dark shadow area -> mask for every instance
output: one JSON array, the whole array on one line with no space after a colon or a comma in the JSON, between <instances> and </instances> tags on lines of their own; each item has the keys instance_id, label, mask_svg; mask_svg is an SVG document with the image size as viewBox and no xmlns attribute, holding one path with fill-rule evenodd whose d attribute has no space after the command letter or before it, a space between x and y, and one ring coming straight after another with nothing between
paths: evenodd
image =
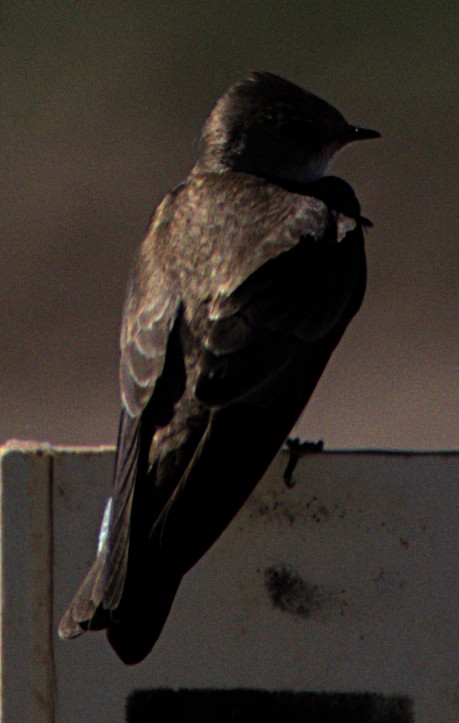
<instances>
[{"instance_id":1,"label":"dark shadow area","mask_svg":"<svg viewBox=\"0 0 459 723\"><path fill-rule=\"evenodd\" d=\"M126 723L222 723L252 723L256 720L261 720L265 723L356 723L414 723L411 700L404 697L390 697L372 693L357 694L298 692L278 692L242 689L228 690L181 690L159 689L133 691L127 700L126 713Z\"/></svg>"}]
</instances>

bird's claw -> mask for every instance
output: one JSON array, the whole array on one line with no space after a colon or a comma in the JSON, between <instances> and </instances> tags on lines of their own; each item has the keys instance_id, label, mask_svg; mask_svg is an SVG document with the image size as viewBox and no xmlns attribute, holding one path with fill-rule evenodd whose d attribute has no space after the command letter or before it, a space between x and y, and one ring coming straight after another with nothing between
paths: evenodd
<instances>
[{"instance_id":1,"label":"bird's claw","mask_svg":"<svg viewBox=\"0 0 459 723\"><path fill-rule=\"evenodd\" d=\"M322 452L324 447L323 439L316 442L306 441L301 442L297 436L296 438L289 438L286 440L285 447L289 452L289 459L284 472L284 481L287 487L290 488L294 486L293 474L299 459L305 454L312 453Z\"/></svg>"}]
</instances>

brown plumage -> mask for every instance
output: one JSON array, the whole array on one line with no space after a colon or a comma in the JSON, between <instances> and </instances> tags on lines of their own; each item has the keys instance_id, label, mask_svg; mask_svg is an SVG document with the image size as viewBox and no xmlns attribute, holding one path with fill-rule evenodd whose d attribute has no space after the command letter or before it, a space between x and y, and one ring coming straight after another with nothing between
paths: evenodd
<instances>
[{"instance_id":1,"label":"brown plumage","mask_svg":"<svg viewBox=\"0 0 459 723\"><path fill-rule=\"evenodd\" d=\"M258 73L234 86L220 99L204 127L200 156L188 179L166 196L155 212L129 281L121 334L121 379L122 407L113 492L97 558L60 624L60 637L73 638L85 630L106 628L110 643L125 663L137 663L150 652L165 622L181 578L219 536L260 479L308 401L333 350L362 302L365 286L365 257L360 208L351 188L343 180L323 175L334 154L350 141L380 135L348 124L339 112L320 99L272 74Z\"/></svg>"}]
</instances>

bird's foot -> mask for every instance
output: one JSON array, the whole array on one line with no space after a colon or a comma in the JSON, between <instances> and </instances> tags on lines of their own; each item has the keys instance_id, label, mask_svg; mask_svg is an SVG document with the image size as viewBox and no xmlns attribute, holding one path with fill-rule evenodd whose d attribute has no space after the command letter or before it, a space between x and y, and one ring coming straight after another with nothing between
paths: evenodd
<instances>
[{"instance_id":1,"label":"bird's foot","mask_svg":"<svg viewBox=\"0 0 459 723\"><path fill-rule=\"evenodd\" d=\"M323 439L316 442L306 441L301 442L299 438L296 438L289 438L286 440L285 447L289 452L289 459L284 472L284 481L286 486L290 488L294 486L293 474L299 459L305 454L322 452L324 447Z\"/></svg>"}]
</instances>

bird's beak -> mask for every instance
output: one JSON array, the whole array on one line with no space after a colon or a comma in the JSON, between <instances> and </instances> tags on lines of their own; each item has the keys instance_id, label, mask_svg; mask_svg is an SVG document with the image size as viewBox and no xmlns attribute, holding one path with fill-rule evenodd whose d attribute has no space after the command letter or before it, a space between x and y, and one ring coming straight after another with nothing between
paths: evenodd
<instances>
[{"instance_id":1,"label":"bird's beak","mask_svg":"<svg viewBox=\"0 0 459 723\"><path fill-rule=\"evenodd\" d=\"M356 140L375 139L381 137L381 134L378 132L370 129L351 126L349 126L346 134L349 142L358 141Z\"/></svg>"}]
</instances>

